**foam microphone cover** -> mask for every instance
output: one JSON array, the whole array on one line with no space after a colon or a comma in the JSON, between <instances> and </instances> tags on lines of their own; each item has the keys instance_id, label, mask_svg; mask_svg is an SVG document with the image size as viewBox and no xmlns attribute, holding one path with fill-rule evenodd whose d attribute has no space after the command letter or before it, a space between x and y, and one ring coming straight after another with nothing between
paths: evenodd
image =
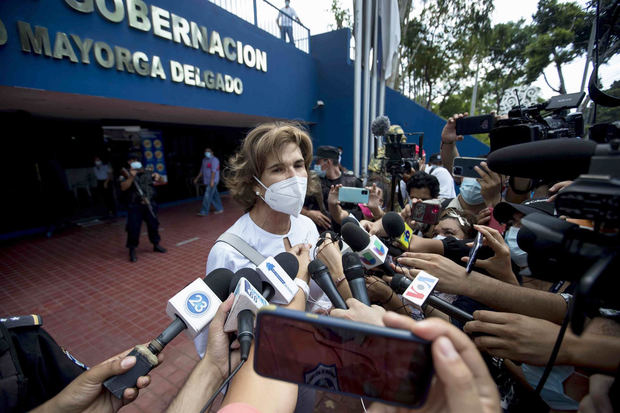
<instances>
[{"instance_id":1,"label":"foam microphone cover","mask_svg":"<svg viewBox=\"0 0 620 413\"><path fill-rule=\"evenodd\" d=\"M565 180L572 180L589 171L590 161L596 150L596 142L572 138L560 138L532 142L509 146L495 151L489 154L486 161L490 169L498 173L517 177Z\"/></svg>"},{"instance_id":2,"label":"foam microphone cover","mask_svg":"<svg viewBox=\"0 0 620 413\"><path fill-rule=\"evenodd\" d=\"M342 258L343 271L348 281L364 277L364 268L358 255L352 252L348 252L343 255Z\"/></svg>"},{"instance_id":3,"label":"foam microphone cover","mask_svg":"<svg viewBox=\"0 0 620 413\"><path fill-rule=\"evenodd\" d=\"M341 224L341 228L348 223L352 223L359 226L358 222L355 218L348 216L343 219L342 218Z\"/></svg>"},{"instance_id":4,"label":"foam microphone cover","mask_svg":"<svg viewBox=\"0 0 620 413\"><path fill-rule=\"evenodd\" d=\"M235 275L233 272L228 269L224 268L219 268L210 272L204 279L204 281L211 290L221 301L225 301L229 294L229 288L231 280Z\"/></svg>"},{"instance_id":5,"label":"foam microphone cover","mask_svg":"<svg viewBox=\"0 0 620 413\"><path fill-rule=\"evenodd\" d=\"M372 121L371 126L371 131L373 135L378 136L383 136L388 133L390 126L390 119L386 116L379 116Z\"/></svg>"},{"instance_id":6,"label":"foam microphone cover","mask_svg":"<svg viewBox=\"0 0 620 413\"><path fill-rule=\"evenodd\" d=\"M385 214L382 219L382 224L384 229L390 238L398 238L402 235L405 230L405 225L403 219L397 212L391 211Z\"/></svg>"},{"instance_id":7,"label":"foam microphone cover","mask_svg":"<svg viewBox=\"0 0 620 413\"><path fill-rule=\"evenodd\" d=\"M292 254L287 252L278 253L274 258L282 268L288 274L291 279L295 279L297 275L299 268L299 262L296 257Z\"/></svg>"},{"instance_id":8,"label":"foam microphone cover","mask_svg":"<svg viewBox=\"0 0 620 413\"><path fill-rule=\"evenodd\" d=\"M350 223L346 223L342 228L341 233L344 240L351 248L352 250L357 252L362 250L367 247L370 241L370 237L368 233L361 228L356 224Z\"/></svg>"},{"instance_id":9,"label":"foam microphone cover","mask_svg":"<svg viewBox=\"0 0 620 413\"><path fill-rule=\"evenodd\" d=\"M262 293L263 288L261 279L258 273L254 269L248 268L242 268L236 272L230 281L229 288L229 294L234 292L239 281L242 277L248 280L252 286Z\"/></svg>"}]
</instances>

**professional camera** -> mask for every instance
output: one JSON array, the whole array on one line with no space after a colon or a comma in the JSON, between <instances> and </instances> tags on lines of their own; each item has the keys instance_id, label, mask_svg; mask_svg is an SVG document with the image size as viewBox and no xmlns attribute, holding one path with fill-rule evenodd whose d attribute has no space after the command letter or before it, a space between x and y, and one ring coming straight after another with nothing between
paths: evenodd
<instances>
[{"instance_id":1,"label":"professional camera","mask_svg":"<svg viewBox=\"0 0 620 413\"><path fill-rule=\"evenodd\" d=\"M582 112L566 113L567 109L575 108L579 106L586 93L582 92L556 96L552 97L549 101L527 107L517 106L510 110L507 119L500 119L495 122L495 126L489 132L491 152L501 148L517 144L541 140L566 137L567 138L582 137L584 133L584 122Z\"/></svg>"}]
</instances>

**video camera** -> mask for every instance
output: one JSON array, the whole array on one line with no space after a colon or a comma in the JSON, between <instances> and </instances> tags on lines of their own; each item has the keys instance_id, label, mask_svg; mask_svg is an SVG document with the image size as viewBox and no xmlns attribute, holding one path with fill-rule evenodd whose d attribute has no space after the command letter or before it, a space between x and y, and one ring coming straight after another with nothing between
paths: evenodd
<instances>
[{"instance_id":1,"label":"video camera","mask_svg":"<svg viewBox=\"0 0 620 413\"><path fill-rule=\"evenodd\" d=\"M569 138L582 137L584 133L584 120L581 112L565 113L569 109L578 107L585 96L585 92L575 93L555 96L546 102L527 107L521 106L516 106L508 112L508 119L499 119L495 122L495 126L489 132L491 152L509 146L517 144L555 138Z\"/></svg>"}]
</instances>

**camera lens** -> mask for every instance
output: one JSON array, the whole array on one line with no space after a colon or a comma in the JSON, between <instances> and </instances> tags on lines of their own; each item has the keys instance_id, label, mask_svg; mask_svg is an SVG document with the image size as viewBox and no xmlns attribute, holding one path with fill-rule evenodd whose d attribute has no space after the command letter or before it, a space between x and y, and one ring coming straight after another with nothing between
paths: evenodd
<instances>
[{"instance_id":1,"label":"camera lens","mask_svg":"<svg viewBox=\"0 0 620 413\"><path fill-rule=\"evenodd\" d=\"M368 194L368 190L362 190L361 193L363 195L367 195Z\"/></svg>"}]
</instances>

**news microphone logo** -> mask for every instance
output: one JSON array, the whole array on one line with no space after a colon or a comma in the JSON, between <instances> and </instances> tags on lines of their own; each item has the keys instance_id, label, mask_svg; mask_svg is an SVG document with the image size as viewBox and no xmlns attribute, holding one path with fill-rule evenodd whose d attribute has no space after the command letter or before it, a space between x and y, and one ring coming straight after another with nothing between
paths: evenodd
<instances>
[{"instance_id":1,"label":"news microphone logo","mask_svg":"<svg viewBox=\"0 0 620 413\"><path fill-rule=\"evenodd\" d=\"M420 272L405 291L402 296L416 308L421 308L434 289L439 279L423 271Z\"/></svg>"},{"instance_id":2,"label":"news microphone logo","mask_svg":"<svg viewBox=\"0 0 620 413\"><path fill-rule=\"evenodd\" d=\"M399 242L407 247L409 246L411 240L412 232L411 228L406 224L405 225L405 230L401 236L399 240Z\"/></svg>"},{"instance_id":3,"label":"news microphone logo","mask_svg":"<svg viewBox=\"0 0 620 413\"><path fill-rule=\"evenodd\" d=\"M234 292L235 298L231 309L224 326L224 332L232 332L237 330L237 319L240 312L244 310L251 310L254 314L263 306L268 305L267 301L253 285L246 279L242 277L238 282Z\"/></svg>"},{"instance_id":4,"label":"news microphone logo","mask_svg":"<svg viewBox=\"0 0 620 413\"><path fill-rule=\"evenodd\" d=\"M382 243L379 240L375 239L374 242L373 248L376 253L380 256L384 256L386 252L384 247Z\"/></svg>"},{"instance_id":5,"label":"news microphone logo","mask_svg":"<svg viewBox=\"0 0 620 413\"><path fill-rule=\"evenodd\" d=\"M206 295L200 292L194 292L189 295L186 300L186 306L190 313L189 315L200 316L208 309L210 304L209 299Z\"/></svg>"},{"instance_id":6,"label":"news microphone logo","mask_svg":"<svg viewBox=\"0 0 620 413\"><path fill-rule=\"evenodd\" d=\"M273 264L269 262L267 262L266 267L269 272L273 273L276 277L281 283L286 285L286 283L282 277L280 275L276 269L276 266Z\"/></svg>"},{"instance_id":7,"label":"news microphone logo","mask_svg":"<svg viewBox=\"0 0 620 413\"><path fill-rule=\"evenodd\" d=\"M262 280L267 282L272 285L275 290L275 293L272 299L273 302L279 304L288 304L293 299L299 288L276 260L272 257L267 257L262 263L257 266L257 270Z\"/></svg>"}]
</instances>

